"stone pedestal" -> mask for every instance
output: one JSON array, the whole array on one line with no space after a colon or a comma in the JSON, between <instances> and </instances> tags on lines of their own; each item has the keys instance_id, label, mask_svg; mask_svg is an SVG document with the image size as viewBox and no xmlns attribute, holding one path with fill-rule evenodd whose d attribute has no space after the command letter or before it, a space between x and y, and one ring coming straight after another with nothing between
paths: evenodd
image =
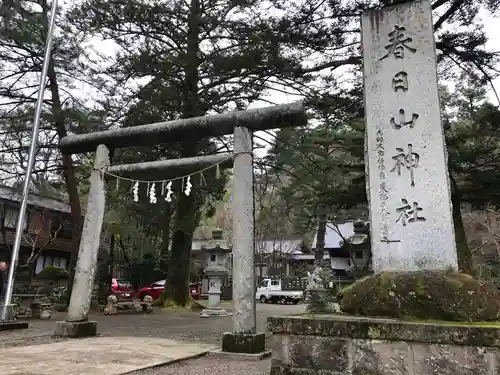
<instances>
[{"instance_id":1,"label":"stone pedestal","mask_svg":"<svg viewBox=\"0 0 500 375\"><path fill-rule=\"evenodd\" d=\"M258 354L265 353L265 333L236 334L236 333L229 332L223 334L222 343L222 352L230 353L247 354Z\"/></svg>"},{"instance_id":2,"label":"stone pedestal","mask_svg":"<svg viewBox=\"0 0 500 375\"><path fill-rule=\"evenodd\" d=\"M419 323L382 318L368 318L328 314L330 315L268 317L268 328L273 334L270 340L273 357L271 368L271 375L314 375L363 374L384 375L401 374L424 375L441 375L445 374L464 375L476 374L487 375L495 375L500 365L500 324L494 323L466 323L462 324L450 322Z\"/></svg>"},{"instance_id":3,"label":"stone pedestal","mask_svg":"<svg viewBox=\"0 0 500 375\"><path fill-rule=\"evenodd\" d=\"M59 336L72 338L76 338L96 336L97 332L97 322L95 321L72 322L68 321L57 321L56 324L56 328L54 334L55 336Z\"/></svg>"},{"instance_id":4,"label":"stone pedestal","mask_svg":"<svg viewBox=\"0 0 500 375\"><path fill-rule=\"evenodd\" d=\"M221 288L221 279L219 275L214 275L209 278L208 303L208 307L210 308L214 308L219 307L220 302Z\"/></svg>"},{"instance_id":5,"label":"stone pedestal","mask_svg":"<svg viewBox=\"0 0 500 375\"><path fill-rule=\"evenodd\" d=\"M16 317L18 309L17 305L15 304L9 304L8 306L7 304L6 314L4 322L6 323L9 322L13 322ZM3 306L3 301L2 303L2 308Z\"/></svg>"},{"instance_id":6,"label":"stone pedestal","mask_svg":"<svg viewBox=\"0 0 500 375\"><path fill-rule=\"evenodd\" d=\"M208 304L207 308L201 311L200 317L221 316L229 316L228 312L220 307L221 283L221 276L217 274L209 277Z\"/></svg>"},{"instance_id":7,"label":"stone pedestal","mask_svg":"<svg viewBox=\"0 0 500 375\"><path fill-rule=\"evenodd\" d=\"M13 330L20 329L25 329L29 327L28 323L26 322L19 321L15 320L17 312L17 305L13 304L9 304L11 305L7 305L6 316L6 317L5 321L0 321L0 332L3 331Z\"/></svg>"}]
</instances>

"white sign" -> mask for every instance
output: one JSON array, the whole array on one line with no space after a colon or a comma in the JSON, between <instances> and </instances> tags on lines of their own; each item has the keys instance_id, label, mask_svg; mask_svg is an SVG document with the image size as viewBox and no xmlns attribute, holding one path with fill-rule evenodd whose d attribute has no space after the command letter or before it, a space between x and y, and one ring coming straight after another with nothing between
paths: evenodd
<instances>
[{"instance_id":1,"label":"white sign","mask_svg":"<svg viewBox=\"0 0 500 375\"><path fill-rule=\"evenodd\" d=\"M452 217L447 159L440 113L437 79L435 49L431 8L428 0L422 0L370 11L362 14L362 26L367 134L367 152L373 262L374 272L387 270L406 271L424 269L458 269Z\"/></svg>"}]
</instances>

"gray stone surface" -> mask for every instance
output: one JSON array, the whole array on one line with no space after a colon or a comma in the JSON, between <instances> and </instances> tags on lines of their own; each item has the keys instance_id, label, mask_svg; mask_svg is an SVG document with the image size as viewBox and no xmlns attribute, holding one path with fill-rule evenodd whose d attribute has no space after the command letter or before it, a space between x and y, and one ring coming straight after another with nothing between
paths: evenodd
<instances>
[{"instance_id":1,"label":"gray stone surface","mask_svg":"<svg viewBox=\"0 0 500 375\"><path fill-rule=\"evenodd\" d=\"M374 271L458 268L452 219L447 162L439 105L432 17L428 0L422 0L380 9L375 9L363 14L362 21L367 132L367 156L369 167L369 189L371 233Z\"/></svg>"},{"instance_id":2,"label":"gray stone surface","mask_svg":"<svg viewBox=\"0 0 500 375\"><path fill-rule=\"evenodd\" d=\"M211 345L182 343L168 339L129 337L121 337L118 342L116 338L108 337L100 337L54 343L1 349L0 366L3 375L17 375L24 374L51 375L55 374L76 375L94 375L98 374L113 375L124 374L141 369L162 365L200 356L215 348Z\"/></svg>"},{"instance_id":3,"label":"gray stone surface","mask_svg":"<svg viewBox=\"0 0 500 375\"><path fill-rule=\"evenodd\" d=\"M247 354L257 354L265 352L266 338L265 333L239 333L227 332L223 334L222 341L222 351L225 352Z\"/></svg>"},{"instance_id":4,"label":"gray stone surface","mask_svg":"<svg viewBox=\"0 0 500 375\"><path fill-rule=\"evenodd\" d=\"M268 326L273 334L269 340L268 346L273 352L273 357L271 374L332 375L348 374L355 375L497 375L500 368L500 342L499 338L500 325L453 325L449 323L415 323L386 319L364 318L324 315L316 316L274 317L268 319Z\"/></svg>"},{"instance_id":5,"label":"gray stone surface","mask_svg":"<svg viewBox=\"0 0 500 375\"><path fill-rule=\"evenodd\" d=\"M158 144L158 140L169 138L184 138L191 139L195 135L199 137L214 137L231 134L235 126L245 126L253 130L264 130L288 127L303 126L307 124L307 116L304 103L300 101L294 103L257 108L249 110L218 114L210 116L194 117L145 125L114 129L100 132L94 132L83 134L67 136L60 140L59 147L66 152L74 153L91 152L100 144L105 144L109 147L114 149L134 146Z\"/></svg>"},{"instance_id":6,"label":"gray stone surface","mask_svg":"<svg viewBox=\"0 0 500 375\"><path fill-rule=\"evenodd\" d=\"M117 165L111 166L107 168L107 172L120 175L125 174L129 175L133 174L134 176L138 174L147 173L151 175L155 173L162 174L162 178L168 179L163 174L179 176L179 170L186 174L186 168L192 168L193 172L219 163L219 167L224 168L232 168L232 155L227 153L222 154L197 156L196 157L162 160L138 163Z\"/></svg>"},{"instance_id":7,"label":"gray stone surface","mask_svg":"<svg viewBox=\"0 0 500 375\"><path fill-rule=\"evenodd\" d=\"M57 321L54 333L55 336L65 337L72 338L76 338L96 336L97 332L97 322L95 321L74 322L66 321Z\"/></svg>"},{"instance_id":8,"label":"gray stone surface","mask_svg":"<svg viewBox=\"0 0 500 375\"><path fill-rule=\"evenodd\" d=\"M100 237L104 215L105 205L105 196L104 177L100 170L109 165L109 151L105 145L99 145L96 151L95 158L94 167L90 177L90 189L81 240L73 287L68 312L68 321L82 321L86 320L89 312L97 263Z\"/></svg>"},{"instance_id":9,"label":"gray stone surface","mask_svg":"<svg viewBox=\"0 0 500 375\"><path fill-rule=\"evenodd\" d=\"M320 374L337 375L342 374L365 375L497 375L497 369L500 365L499 356L500 348L476 347L453 345L429 344L400 341L367 340L359 339L325 337L281 335L273 335L270 346L273 351L273 361L271 374Z\"/></svg>"},{"instance_id":10,"label":"gray stone surface","mask_svg":"<svg viewBox=\"0 0 500 375\"><path fill-rule=\"evenodd\" d=\"M202 310L200 314L200 317L205 318L212 317L225 317L229 315L229 314L225 309L214 307L216 308L207 308Z\"/></svg>"},{"instance_id":11,"label":"gray stone surface","mask_svg":"<svg viewBox=\"0 0 500 375\"><path fill-rule=\"evenodd\" d=\"M232 236L233 246L233 299L234 313L233 317L234 333L256 333L255 276L254 255L254 203L253 180L253 144L252 133L246 128L237 126L234 130L234 169L232 206L233 214L233 232Z\"/></svg>"}]
</instances>

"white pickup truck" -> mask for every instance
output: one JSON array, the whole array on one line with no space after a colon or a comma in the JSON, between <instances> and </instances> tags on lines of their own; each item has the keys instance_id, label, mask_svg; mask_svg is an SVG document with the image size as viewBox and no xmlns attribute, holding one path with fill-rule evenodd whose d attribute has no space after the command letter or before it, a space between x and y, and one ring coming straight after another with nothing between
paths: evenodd
<instances>
[{"instance_id":1,"label":"white pickup truck","mask_svg":"<svg viewBox=\"0 0 500 375\"><path fill-rule=\"evenodd\" d=\"M257 289L256 295L256 299L263 303L271 302L272 303L279 303L286 304L290 302L296 304L303 300L304 294L303 290L282 290L282 283L281 279L275 279L267 278L262 281Z\"/></svg>"}]
</instances>

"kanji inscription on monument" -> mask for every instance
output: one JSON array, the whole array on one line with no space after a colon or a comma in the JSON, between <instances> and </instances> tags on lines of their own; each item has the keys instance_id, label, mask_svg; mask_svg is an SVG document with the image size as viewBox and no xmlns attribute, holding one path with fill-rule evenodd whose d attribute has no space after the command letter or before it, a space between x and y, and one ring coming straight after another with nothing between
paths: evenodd
<instances>
[{"instance_id":1,"label":"kanji inscription on monument","mask_svg":"<svg viewBox=\"0 0 500 375\"><path fill-rule=\"evenodd\" d=\"M405 56L405 50L410 52L414 54L418 50L410 45L413 41L413 39L405 34L407 29L404 26L394 25L394 29L388 33L388 37L389 43L385 47L387 53L379 59L382 60L391 56L392 55L397 59L403 59Z\"/></svg>"},{"instance_id":2,"label":"kanji inscription on monument","mask_svg":"<svg viewBox=\"0 0 500 375\"><path fill-rule=\"evenodd\" d=\"M402 71L397 73L394 77L392 81L393 83L393 88L395 92L401 91L406 92L407 92L409 88L408 83L408 74L404 71Z\"/></svg>"},{"instance_id":3,"label":"kanji inscription on monument","mask_svg":"<svg viewBox=\"0 0 500 375\"><path fill-rule=\"evenodd\" d=\"M407 122L404 109L400 109L399 112L399 121L398 123L394 117L390 118L390 123L393 128L396 129L400 129L403 127L415 128L414 127L419 116L417 113L413 113L410 118Z\"/></svg>"},{"instance_id":4,"label":"kanji inscription on monument","mask_svg":"<svg viewBox=\"0 0 500 375\"><path fill-rule=\"evenodd\" d=\"M386 270L405 271L421 269L435 269L458 268L453 226L446 153L439 104L434 37L430 1L420 0L372 10L362 14L362 26L367 134L367 153L373 265L375 273Z\"/></svg>"},{"instance_id":5,"label":"kanji inscription on monument","mask_svg":"<svg viewBox=\"0 0 500 375\"><path fill-rule=\"evenodd\" d=\"M400 177L404 168L408 169L410 176L410 184L413 188L415 185L415 175L414 171L418 166L420 158L419 154L413 152L412 144L408 144L408 151L406 151L402 148L396 148L397 154L391 158L395 160L394 166L391 170L391 172L396 172Z\"/></svg>"}]
</instances>

